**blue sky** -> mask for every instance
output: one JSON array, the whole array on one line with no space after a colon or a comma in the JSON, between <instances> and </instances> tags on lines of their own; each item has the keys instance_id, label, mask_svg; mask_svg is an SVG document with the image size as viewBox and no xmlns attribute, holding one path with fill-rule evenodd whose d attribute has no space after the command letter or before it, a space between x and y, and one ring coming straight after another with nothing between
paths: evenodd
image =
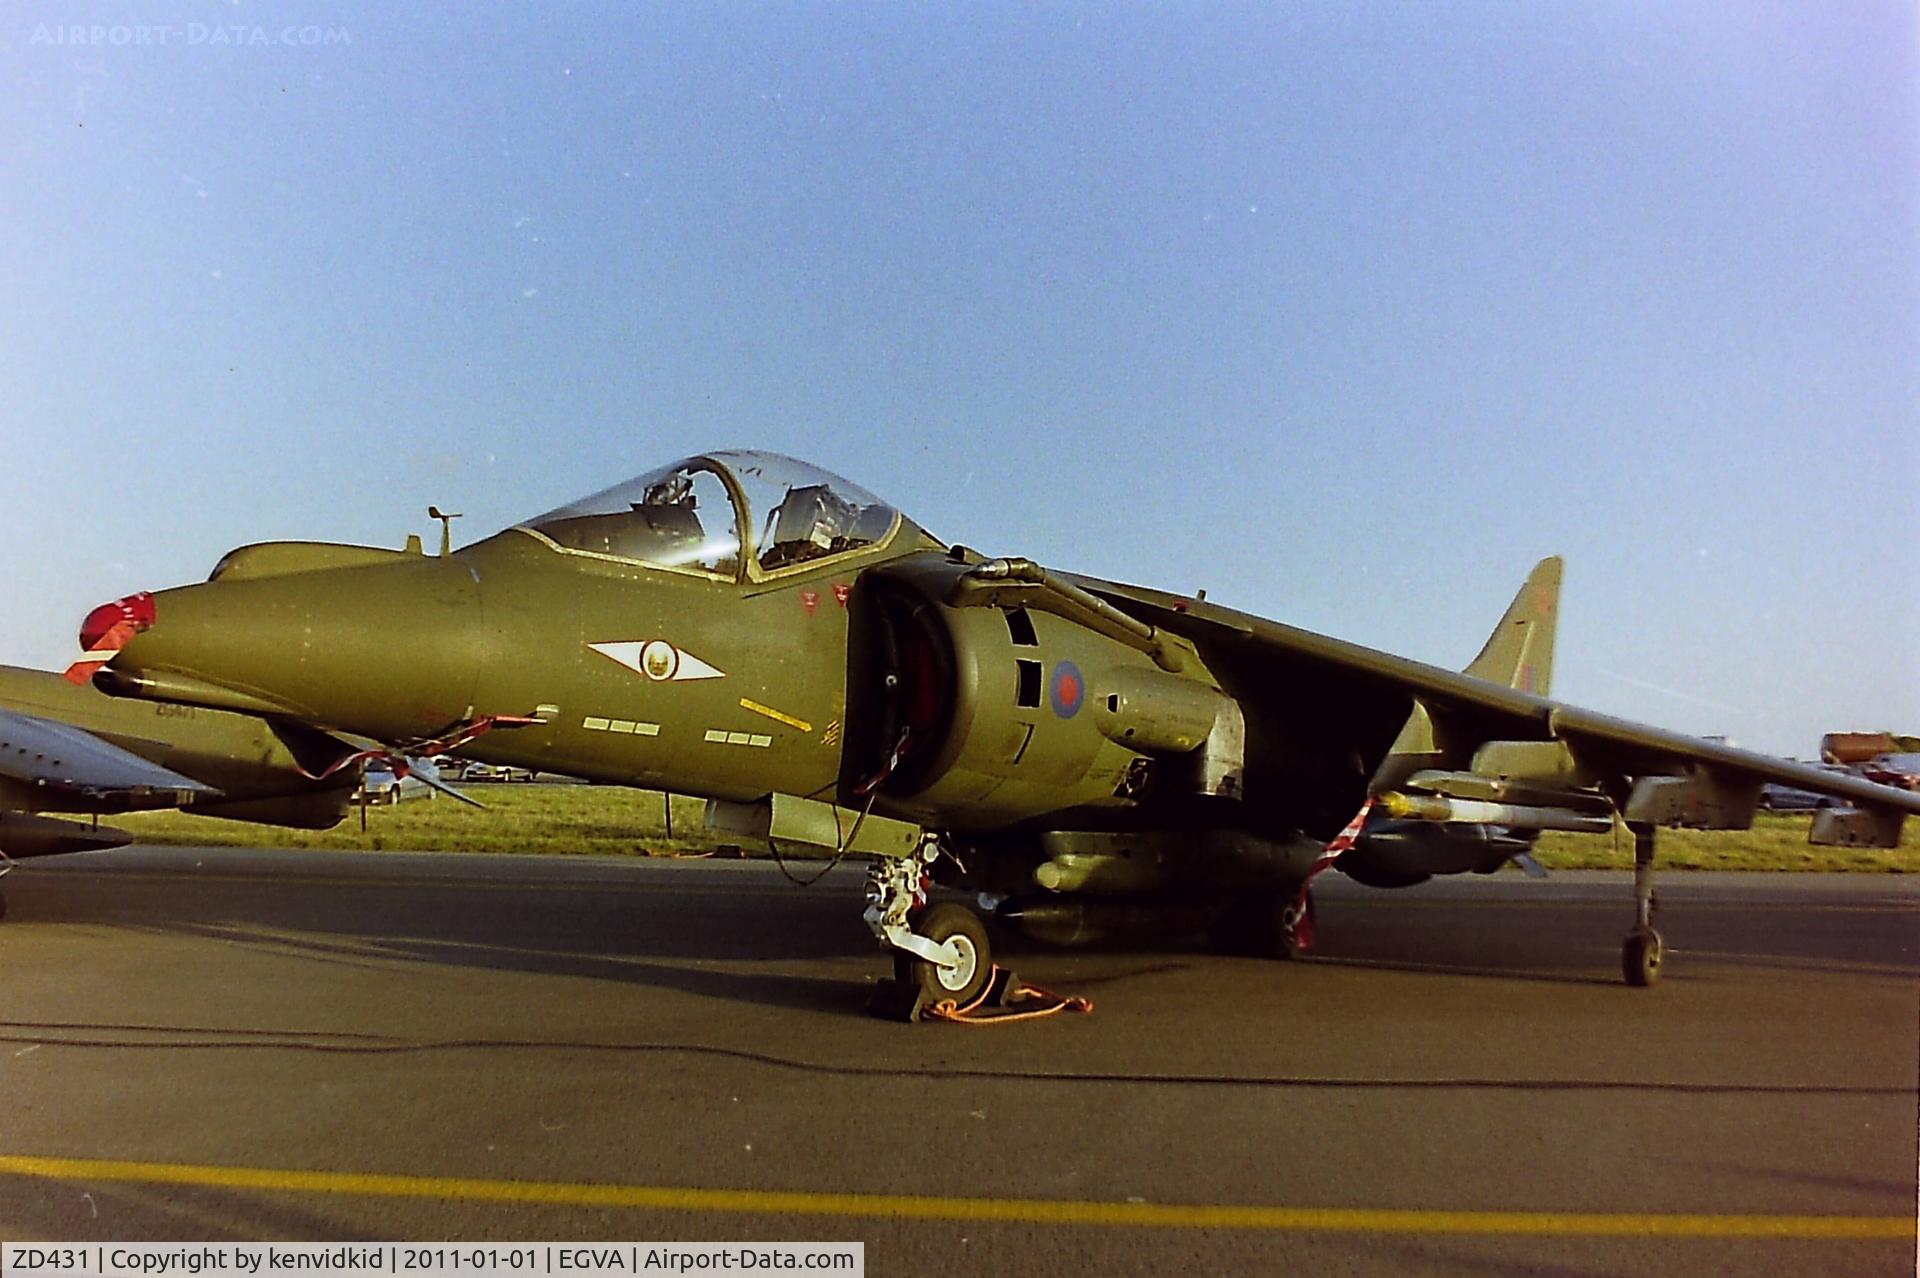
<instances>
[{"instance_id":1,"label":"blue sky","mask_svg":"<svg viewBox=\"0 0 1920 1278\"><path fill-rule=\"evenodd\" d=\"M1450 666L1469 659L1535 558L1568 556L1555 693L1585 705L1785 753L1809 753L1827 728L1920 728L1920 38L1912 5L600 5L476 7L431 16L379 5L16 5L0 23L0 121L0 533L8 550L0 661L59 666L88 607L132 590L198 580L231 545L292 536L398 544L432 502L463 511L466 540L683 453L755 445L813 459L890 498L944 538L1077 570L1165 586Z\"/></svg>"}]
</instances>

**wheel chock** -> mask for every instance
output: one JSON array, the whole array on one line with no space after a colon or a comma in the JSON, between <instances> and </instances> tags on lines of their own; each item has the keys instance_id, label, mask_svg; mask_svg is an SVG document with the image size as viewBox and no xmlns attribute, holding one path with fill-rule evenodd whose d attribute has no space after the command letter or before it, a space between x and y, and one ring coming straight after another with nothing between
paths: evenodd
<instances>
[{"instance_id":1,"label":"wheel chock","mask_svg":"<svg viewBox=\"0 0 1920 1278\"><path fill-rule=\"evenodd\" d=\"M1021 1000L1022 988L1017 976L1012 970L995 965L987 986L976 1006L1008 1007Z\"/></svg>"},{"instance_id":2,"label":"wheel chock","mask_svg":"<svg viewBox=\"0 0 1920 1278\"><path fill-rule=\"evenodd\" d=\"M877 981L866 1003L866 1011L873 1017L909 1023L920 1022L927 1005L927 996L918 981L905 981L889 977Z\"/></svg>"}]
</instances>

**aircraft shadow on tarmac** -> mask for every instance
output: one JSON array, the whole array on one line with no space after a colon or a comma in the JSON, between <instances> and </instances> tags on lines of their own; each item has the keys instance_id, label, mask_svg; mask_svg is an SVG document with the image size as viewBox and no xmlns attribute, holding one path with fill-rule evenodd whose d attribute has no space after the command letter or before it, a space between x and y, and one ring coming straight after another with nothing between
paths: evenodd
<instances>
[{"instance_id":1,"label":"aircraft shadow on tarmac","mask_svg":"<svg viewBox=\"0 0 1920 1278\"><path fill-rule=\"evenodd\" d=\"M494 883L396 881L389 892L365 885L276 885L270 875L245 883L126 873L20 876L8 928L53 922L110 926L152 934L198 937L327 964L389 969L396 963L417 963L644 984L706 998L843 1015L862 1009L869 979L888 971L886 959L860 921L860 880L848 878L807 891L790 885L746 882L734 875L702 877L693 866L668 887L533 884L525 893ZM1139 963L1125 972L1079 979L1080 985L1098 985L1140 973ZM1038 948L1007 936L1004 952L1014 958Z\"/></svg>"},{"instance_id":2,"label":"aircraft shadow on tarmac","mask_svg":"<svg viewBox=\"0 0 1920 1278\"><path fill-rule=\"evenodd\" d=\"M675 871L671 885L571 882L552 875L526 885L441 880L276 884L271 875L197 883L191 876L106 873L18 877L13 928L38 921L106 924L212 938L330 963L381 967L399 961L647 984L700 997L840 1015L859 1008L886 962L859 921L859 879L842 874L810 891L691 867ZM1369 899L1328 902L1321 910L1321 947L1304 966L1587 986L1617 985L1618 909L1605 902L1543 916L1528 902L1463 904L1460 909L1402 908ZM1172 967L1215 965L1257 971L1263 961L1214 957L1196 937L1095 948L1072 978L1076 987L1109 984ZM1675 974L1707 982L1724 966L1768 966L1892 976L1920 970L1912 964L1863 963L1804 933L1775 954L1718 953ZM996 939L1000 958L1043 981L1069 954L1003 933ZM1672 935L1683 958L1692 940L1686 915L1677 912Z\"/></svg>"}]
</instances>

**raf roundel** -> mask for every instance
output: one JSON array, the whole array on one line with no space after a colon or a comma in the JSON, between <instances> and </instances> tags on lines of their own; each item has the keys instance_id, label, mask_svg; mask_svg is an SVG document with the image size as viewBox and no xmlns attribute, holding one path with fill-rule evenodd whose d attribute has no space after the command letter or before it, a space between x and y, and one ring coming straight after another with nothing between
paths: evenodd
<instances>
[{"instance_id":1,"label":"raf roundel","mask_svg":"<svg viewBox=\"0 0 1920 1278\"><path fill-rule=\"evenodd\" d=\"M1080 711L1085 698L1085 687L1084 678L1078 667L1071 661L1061 661L1055 667L1051 681L1050 696L1052 707L1057 716L1064 719L1072 719Z\"/></svg>"},{"instance_id":2,"label":"raf roundel","mask_svg":"<svg viewBox=\"0 0 1920 1278\"><path fill-rule=\"evenodd\" d=\"M663 681L672 678L679 664L679 654L672 645L660 640L655 640L646 644L640 655L642 671L652 680Z\"/></svg>"}]
</instances>

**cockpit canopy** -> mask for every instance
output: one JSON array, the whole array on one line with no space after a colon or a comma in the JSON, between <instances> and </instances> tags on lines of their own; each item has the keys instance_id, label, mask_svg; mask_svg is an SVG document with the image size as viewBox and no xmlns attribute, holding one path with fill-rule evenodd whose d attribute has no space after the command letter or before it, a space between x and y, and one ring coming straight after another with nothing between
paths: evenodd
<instances>
[{"instance_id":1,"label":"cockpit canopy","mask_svg":"<svg viewBox=\"0 0 1920 1278\"><path fill-rule=\"evenodd\" d=\"M733 580L761 577L880 544L891 538L901 522L898 512L858 486L809 464L777 454L745 450L713 452L671 464L546 513L519 525L564 551Z\"/></svg>"}]
</instances>

